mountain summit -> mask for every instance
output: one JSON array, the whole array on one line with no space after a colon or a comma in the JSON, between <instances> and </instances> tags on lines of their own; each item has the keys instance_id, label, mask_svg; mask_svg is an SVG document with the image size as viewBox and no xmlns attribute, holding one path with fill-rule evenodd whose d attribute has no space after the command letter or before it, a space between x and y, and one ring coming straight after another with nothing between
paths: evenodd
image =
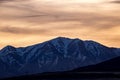
<instances>
[{"instance_id":1,"label":"mountain summit","mask_svg":"<svg viewBox=\"0 0 120 80\"><path fill-rule=\"evenodd\" d=\"M104 61L117 57L120 55L120 49L114 48L110 48L102 45L96 42L92 41L83 41L79 39L71 39L63 37L60 37L38 44L26 47L24 47L16 48L11 46L7 46L1 50L0 51L0 78L17 76L24 75L40 73L47 72L51 72L64 71L73 70L73 69L82 67L90 65L97 64Z\"/></svg>"}]
</instances>

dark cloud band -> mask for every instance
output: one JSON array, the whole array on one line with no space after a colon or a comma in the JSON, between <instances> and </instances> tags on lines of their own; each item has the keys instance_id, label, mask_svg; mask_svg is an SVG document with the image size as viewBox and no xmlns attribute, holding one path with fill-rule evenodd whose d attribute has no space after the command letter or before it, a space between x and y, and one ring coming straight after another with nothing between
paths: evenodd
<instances>
[{"instance_id":1,"label":"dark cloud band","mask_svg":"<svg viewBox=\"0 0 120 80\"><path fill-rule=\"evenodd\" d=\"M46 30L40 29L31 29L27 28L26 30L26 28L12 27L8 26L8 27L5 26L0 28L0 32L10 33L15 34L37 34L42 33L42 34L46 32Z\"/></svg>"},{"instance_id":2,"label":"dark cloud band","mask_svg":"<svg viewBox=\"0 0 120 80\"><path fill-rule=\"evenodd\" d=\"M109 3L113 3L120 4L120 0L114 0Z\"/></svg>"}]
</instances>

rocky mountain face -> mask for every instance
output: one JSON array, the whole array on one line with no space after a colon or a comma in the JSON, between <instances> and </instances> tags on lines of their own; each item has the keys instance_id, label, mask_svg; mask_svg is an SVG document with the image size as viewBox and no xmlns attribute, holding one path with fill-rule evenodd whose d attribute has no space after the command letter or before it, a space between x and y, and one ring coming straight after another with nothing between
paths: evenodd
<instances>
[{"instance_id":1,"label":"rocky mountain face","mask_svg":"<svg viewBox=\"0 0 120 80\"><path fill-rule=\"evenodd\" d=\"M4 48L0 50L0 78L17 76L24 75L40 73L47 72L51 72L64 71L73 70L73 69L82 67L99 63L116 57L120 56L120 49L116 48L110 48L93 41L83 41L79 39L71 39L62 37L58 37L49 41L47 41L43 43L38 44L26 47L14 48L16 47L11 46L7 46Z\"/></svg>"}]
</instances>

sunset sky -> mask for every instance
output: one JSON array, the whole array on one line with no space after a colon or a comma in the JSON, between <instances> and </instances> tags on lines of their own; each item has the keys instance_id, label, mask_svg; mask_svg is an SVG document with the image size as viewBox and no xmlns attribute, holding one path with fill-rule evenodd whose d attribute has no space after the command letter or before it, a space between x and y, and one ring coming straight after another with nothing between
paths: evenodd
<instances>
[{"instance_id":1,"label":"sunset sky","mask_svg":"<svg viewBox=\"0 0 120 80\"><path fill-rule=\"evenodd\" d=\"M120 0L0 0L0 49L6 46L7 45L12 45L16 47L25 46L31 45L43 42L59 36L73 38L79 38L83 40L93 40L110 47L120 47Z\"/></svg>"}]
</instances>

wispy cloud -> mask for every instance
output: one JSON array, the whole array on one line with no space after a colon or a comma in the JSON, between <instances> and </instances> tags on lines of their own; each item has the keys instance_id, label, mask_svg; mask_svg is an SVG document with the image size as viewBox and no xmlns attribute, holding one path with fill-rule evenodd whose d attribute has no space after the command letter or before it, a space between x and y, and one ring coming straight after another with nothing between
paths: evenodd
<instances>
[{"instance_id":1,"label":"wispy cloud","mask_svg":"<svg viewBox=\"0 0 120 80\"><path fill-rule=\"evenodd\" d=\"M112 0L114 1L109 1L112 3L120 4L120 0Z\"/></svg>"},{"instance_id":2,"label":"wispy cloud","mask_svg":"<svg viewBox=\"0 0 120 80\"><path fill-rule=\"evenodd\" d=\"M18 40L14 41L17 43L12 42L14 46L15 45L19 42L23 42L27 45L28 45L28 41L32 41L30 42L32 45L33 41L35 43L39 42L38 40L44 41L57 36L76 37L84 39L91 39L102 42L103 43L110 46L119 46L120 44L118 44L119 40L120 32L120 22L119 24L120 18L120 10L117 4L112 4L111 6L111 3L119 3L119 0L113 0L115 1L107 0L109 1L103 0L96 0L94 3L94 0L87 0L83 1L79 0L75 1L75 0L68 1L66 0L62 2L63 1L57 0L43 0L45 1L37 0L25 0L25 3L24 0L0 0L0 3L4 3L0 6L0 39L1 37L0 45L1 43L4 45L8 44L12 38L18 38ZM10 36L6 40L5 34ZM22 36L26 35L24 40L23 41ZM88 1L93 1L91 2L86 2ZM40 39L39 35L41 35ZM21 45L23 44L18 44Z\"/></svg>"},{"instance_id":3,"label":"wispy cloud","mask_svg":"<svg viewBox=\"0 0 120 80\"><path fill-rule=\"evenodd\" d=\"M0 2L7 2L18 1L26 1L24 0L0 0Z\"/></svg>"},{"instance_id":4,"label":"wispy cloud","mask_svg":"<svg viewBox=\"0 0 120 80\"><path fill-rule=\"evenodd\" d=\"M40 29L36 29L24 28L16 27L4 26L5 27L0 27L0 32L8 33L17 34L42 34L40 33L45 34L46 32L46 30Z\"/></svg>"}]
</instances>

